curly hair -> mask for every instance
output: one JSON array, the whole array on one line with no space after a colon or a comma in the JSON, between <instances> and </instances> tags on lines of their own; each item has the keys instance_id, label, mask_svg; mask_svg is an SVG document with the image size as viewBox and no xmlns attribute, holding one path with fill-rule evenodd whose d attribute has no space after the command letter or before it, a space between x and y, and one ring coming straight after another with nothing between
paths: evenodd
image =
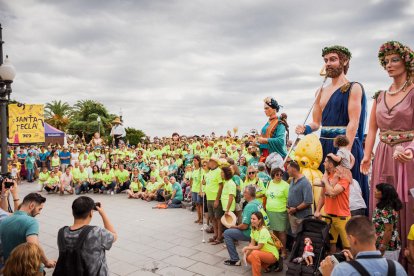
<instances>
[{"instance_id":1,"label":"curly hair","mask_svg":"<svg viewBox=\"0 0 414 276\"><path fill-rule=\"evenodd\" d=\"M348 146L350 142L349 139L345 136L347 135L339 135L334 139L334 143L335 147L344 147Z\"/></svg>"},{"instance_id":2,"label":"curly hair","mask_svg":"<svg viewBox=\"0 0 414 276\"><path fill-rule=\"evenodd\" d=\"M8 276L40 276L44 274L40 270L42 262L41 261L41 251L38 245L31 243L24 243L17 246L11 253L5 264L3 271L3 275Z\"/></svg>"},{"instance_id":3,"label":"curly hair","mask_svg":"<svg viewBox=\"0 0 414 276\"><path fill-rule=\"evenodd\" d=\"M352 57L352 55L350 51L345 47L343 46L336 45L334 46L326 47L322 49L322 57L330 53L336 53L338 56L341 64L344 68L344 74L347 74L349 67L350 62L349 62ZM348 62L345 66L345 62L348 61Z\"/></svg>"},{"instance_id":4,"label":"curly hair","mask_svg":"<svg viewBox=\"0 0 414 276\"><path fill-rule=\"evenodd\" d=\"M376 189L381 192L382 195L381 198L377 204L376 207L380 209L384 209L388 207L392 208L393 210L398 211L402 209L402 203L395 189L391 184L385 183L381 183L376 185Z\"/></svg>"}]
</instances>

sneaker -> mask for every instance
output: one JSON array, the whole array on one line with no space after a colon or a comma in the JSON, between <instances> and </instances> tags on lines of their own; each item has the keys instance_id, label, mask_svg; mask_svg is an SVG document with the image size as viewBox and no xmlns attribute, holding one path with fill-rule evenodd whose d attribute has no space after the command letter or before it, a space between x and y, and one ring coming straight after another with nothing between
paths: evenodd
<instances>
[{"instance_id":1,"label":"sneaker","mask_svg":"<svg viewBox=\"0 0 414 276\"><path fill-rule=\"evenodd\" d=\"M223 264L230 266L241 266L241 262L240 260L236 261L231 260L227 260L223 262L225 263Z\"/></svg>"},{"instance_id":2,"label":"sneaker","mask_svg":"<svg viewBox=\"0 0 414 276\"><path fill-rule=\"evenodd\" d=\"M114 193L112 190L110 193L111 196L115 194Z\"/></svg>"},{"instance_id":3,"label":"sneaker","mask_svg":"<svg viewBox=\"0 0 414 276\"><path fill-rule=\"evenodd\" d=\"M108 194L110 194L112 192L108 190L107 193Z\"/></svg>"}]
</instances>

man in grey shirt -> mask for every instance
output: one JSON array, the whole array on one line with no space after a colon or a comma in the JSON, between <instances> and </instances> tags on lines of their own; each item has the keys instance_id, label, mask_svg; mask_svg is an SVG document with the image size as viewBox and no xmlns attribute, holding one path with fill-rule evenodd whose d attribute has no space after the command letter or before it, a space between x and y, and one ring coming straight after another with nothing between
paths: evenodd
<instances>
[{"instance_id":1,"label":"man in grey shirt","mask_svg":"<svg viewBox=\"0 0 414 276\"><path fill-rule=\"evenodd\" d=\"M296 234L299 225L306 216L312 215L312 211L311 207L313 200L312 186L305 176L300 173L300 168L299 164L295 161L291 161L288 165L287 170L290 177L292 177L292 182L291 180L288 196L288 203L287 201L288 208L289 220L291 228L293 234Z\"/></svg>"},{"instance_id":2,"label":"man in grey shirt","mask_svg":"<svg viewBox=\"0 0 414 276\"><path fill-rule=\"evenodd\" d=\"M105 251L110 249L112 245L117 239L117 234L103 209L100 205L96 206L95 202L90 198L86 196L80 196L72 203L72 211L74 218L74 222L72 226L63 228L63 232L65 248L74 248L80 235L84 228L88 226L92 218L94 211L97 211L102 218L104 226L104 228L94 226L87 235L82 247L81 256L86 265L87 275L95 275L104 276L109 275L109 272L105 255ZM59 266L59 261L64 262L59 255L58 263L54 275L58 275L57 270ZM58 241L60 255L62 250Z\"/></svg>"}]
</instances>

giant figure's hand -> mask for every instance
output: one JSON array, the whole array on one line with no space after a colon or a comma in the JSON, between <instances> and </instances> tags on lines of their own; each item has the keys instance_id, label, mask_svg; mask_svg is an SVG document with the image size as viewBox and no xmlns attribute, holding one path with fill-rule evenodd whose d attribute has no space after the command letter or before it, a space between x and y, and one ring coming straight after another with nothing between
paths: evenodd
<instances>
[{"instance_id":1,"label":"giant figure's hand","mask_svg":"<svg viewBox=\"0 0 414 276\"><path fill-rule=\"evenodd\" d=\"M305 126L303 125L300 125L296 126L296 127L295 131L297 135L304 134L305 130Z\"/></svg>"},{"instance_id":2,"label":"giant figure's hand","mask_svg":"<svg viewBox=\"0 0 414 276\"><path fill-rule=\"evenodd\" d=\"M364 175L368 175L371 165L371 160L370 156L364 156L363 160L361 162L360 166L360 170Z\"/></svg>"}]
</instances>

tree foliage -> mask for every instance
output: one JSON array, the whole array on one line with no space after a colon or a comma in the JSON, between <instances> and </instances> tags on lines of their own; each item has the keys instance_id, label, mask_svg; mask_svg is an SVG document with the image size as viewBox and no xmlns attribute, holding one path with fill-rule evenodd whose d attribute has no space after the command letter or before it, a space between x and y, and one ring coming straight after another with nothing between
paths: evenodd
<instances>
[{"instance_id":1,"label":"tree foliage","mask_svg":"<svg viewBox=\"0 0 414 276\"><path fill-rule=\"evenodd\" d=\"M45 121L49 124L61 130L66 131L66 129L69 123L70 119L70 115L72 111L72 107L66 102L58 101L54 100L54 101L46 103L45 108Z\"/></svg>"}]
</instances>

